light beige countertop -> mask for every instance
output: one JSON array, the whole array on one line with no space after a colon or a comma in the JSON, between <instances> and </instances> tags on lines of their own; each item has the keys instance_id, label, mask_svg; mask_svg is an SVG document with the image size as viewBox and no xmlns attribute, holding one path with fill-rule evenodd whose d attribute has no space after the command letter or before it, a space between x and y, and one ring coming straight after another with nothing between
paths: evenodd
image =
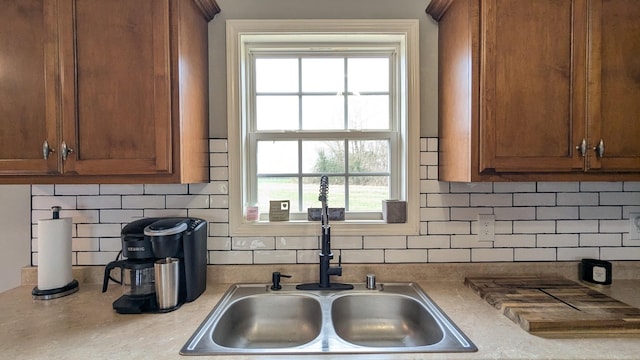
<instances>
[{"instance_id":1,"label":"light beige countertop","mask_svg":"<svg viewBox=\"0 0 640 360\"><path fill-rule=\"evenodd\" d=\"M187 359L177 353L228 288L230 283L214 283L211 275L207 290L194 302L185 304L176 311L163 314L121 315L112 310L111 303L121 295L120 287L112 284L107 293L102 293L100 284L81 283L78 293L54 300L32 300L31 293L34 285L25 285L0 293L0 357L8 359ZM422 280L417 282L426 292L476 345L479 350L474 353L353 355L267 356L259 357L272 359L297 358L434 359L638 359L640 352L640 336L579 339L548 339L531 335L512 322L466 287L460 279L444 276L445 281ZM640 280L614 279L613 286L599 290L621 301L640 307ZM219 359L232 359L259 358L255 356L220 356ZM378 271L378 283L385 283L385 277Z\"/></svg>"}]
</instances>

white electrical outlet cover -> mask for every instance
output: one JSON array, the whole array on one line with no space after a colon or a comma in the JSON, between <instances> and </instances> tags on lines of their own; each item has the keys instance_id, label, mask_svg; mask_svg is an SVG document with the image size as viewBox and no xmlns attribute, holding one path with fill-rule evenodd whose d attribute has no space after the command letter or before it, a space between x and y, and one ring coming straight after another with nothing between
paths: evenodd
<instances>
[{"instance_id":1,"label":"white electrical outlet cover","mask_svg":"<svg viewBox=\"0 0 640 360\"><path fill-rule=\"evenodd\" d=\"M640 213L630 213L629 216L629 239L634 240L636 240L640 239Z\"/></svg>"}]
</instances>

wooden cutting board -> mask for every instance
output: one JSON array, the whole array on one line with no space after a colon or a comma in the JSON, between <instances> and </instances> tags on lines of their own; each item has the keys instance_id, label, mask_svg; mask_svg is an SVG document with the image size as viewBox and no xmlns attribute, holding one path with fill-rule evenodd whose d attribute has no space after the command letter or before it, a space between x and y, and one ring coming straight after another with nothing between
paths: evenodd
<instances>
[{"instance_id":1,"label":"wooden cutting board","mask_svg":"<svg viewBox=\"0 0 640 360\"><path fill-rule=\"evenodd\" d=\"M597 336L640 334L640 310L578 283L561 277L527 276L529 277L465 277L465 284L490 304L499 310L510 319L532 334L549 337Z\"/></svg>"}]
</instances>

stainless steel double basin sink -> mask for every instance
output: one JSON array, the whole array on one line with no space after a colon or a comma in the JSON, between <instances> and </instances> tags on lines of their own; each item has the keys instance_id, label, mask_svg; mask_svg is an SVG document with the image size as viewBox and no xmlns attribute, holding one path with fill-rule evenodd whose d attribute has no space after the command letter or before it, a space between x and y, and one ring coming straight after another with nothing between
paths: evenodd
<instances>
[{"instance_id":1,"label":"stainless steel double basin sink","mask_svg":"<svg viewBox=\"0 0 640 360\"><path fill-rule=\"evenodd\" d=\"M273 291L267 284L236 284L231 287L179 352L183 355L251 354L299 354L354 353L433 352L472 352L478 349L424 292L419 286L413 283L379 283L376 289L366 289L364 285L356 284L353 290L341 291L297 291L294 285L283 285L281 290Z\"/></svg>"}]
</instances>

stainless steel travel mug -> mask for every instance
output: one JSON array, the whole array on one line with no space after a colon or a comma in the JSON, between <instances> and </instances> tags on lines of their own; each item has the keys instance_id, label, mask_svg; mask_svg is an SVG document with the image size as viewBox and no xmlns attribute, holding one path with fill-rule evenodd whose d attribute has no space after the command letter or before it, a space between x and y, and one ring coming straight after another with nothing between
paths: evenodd
<instances>
[{"instance_id":1,"label":"stainless steel travel mug","mask_svg":"<svg viewBox=\"0 0 640 360\"><path fill-rule=\"evenodd\" d=\"M163 310L172 308L178 305L179 279L179 258L167 258L158 260L154 263L156 298L158 303L159 309Z\"/></svg>"}]
</instances>

